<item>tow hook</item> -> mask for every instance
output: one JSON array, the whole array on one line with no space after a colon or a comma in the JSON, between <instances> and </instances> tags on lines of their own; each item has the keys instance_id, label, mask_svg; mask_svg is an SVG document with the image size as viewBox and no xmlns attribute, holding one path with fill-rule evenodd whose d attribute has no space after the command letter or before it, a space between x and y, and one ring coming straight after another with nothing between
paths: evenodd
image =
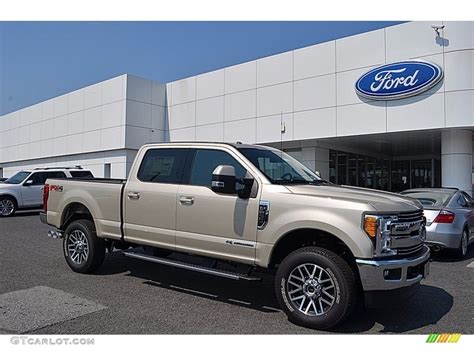
<instances>
[{"instance_id":1,"label":"tow hook","mask_svg":"<svg viewBox=\"0 0 474 355\"><path fill-rule=\"evenodd\" d=\"M50 230L49 232L48 230L48 237L50 237L54 239L59 239L63 238L63 232L59 231Z\"/></svg>"}]
</instances>

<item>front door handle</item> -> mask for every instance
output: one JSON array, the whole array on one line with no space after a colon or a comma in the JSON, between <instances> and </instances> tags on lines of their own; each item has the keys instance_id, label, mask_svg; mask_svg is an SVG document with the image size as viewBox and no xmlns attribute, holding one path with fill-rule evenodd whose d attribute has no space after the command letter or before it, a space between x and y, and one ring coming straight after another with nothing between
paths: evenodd
<instances>
[{"instance_id":1,"label":"front door handle","mask_svg":"<svg viewBox=\"0 0 474 355\"><path fill-rule=\"evenodd\" d=\"M138 199L140 198L140 194L137 192L128 192L128 194L127 195L129 199Z\"/></svg>"},{"instance_id":2,"label":"front door handle","mask_svg":"<svg viewBox=\"0 0 474 355\"><path fill-rule=\"evenodd\" d=\"M194 199L193 197L189 197L181 196L179 199L180 203L184 205L192 205L194 203Z\"/></svg>"}]
</instances>

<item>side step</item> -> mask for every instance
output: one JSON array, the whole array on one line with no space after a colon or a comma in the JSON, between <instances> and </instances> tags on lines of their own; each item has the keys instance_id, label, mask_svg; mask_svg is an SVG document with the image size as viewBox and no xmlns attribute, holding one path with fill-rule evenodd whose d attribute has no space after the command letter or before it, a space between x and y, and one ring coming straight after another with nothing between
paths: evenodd
<instances>
[{"instance_id":1,"label":"side step","mask_svg":"<svg viewBox=\"0 0 474 355\"><path fill-rule=\"evenodd\" d=\"M172 266L179 268L193 271L212 275L225 278L236 280L256 281L260 281L261 279L256 277L252 277L247 274L243 274L211 268L193 264L186 263L174 260L163 258L153 256L134 252L122 252L125 256L133 258L152 262L165 265Z\"/></svg>"}]
</instances>

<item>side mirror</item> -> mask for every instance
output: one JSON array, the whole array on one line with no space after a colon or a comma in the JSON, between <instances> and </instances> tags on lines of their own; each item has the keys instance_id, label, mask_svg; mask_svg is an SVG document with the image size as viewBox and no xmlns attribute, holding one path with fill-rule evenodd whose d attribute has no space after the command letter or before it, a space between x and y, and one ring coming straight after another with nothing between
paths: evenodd
<instances>
[{"instance_id":1,"label":"side mirror","mask_svg":"<svg viewBox=\"0 0 474 355\"><path fill-rule=\"evenodd\" d=\"M212 179L211 188L213 192L224 194L236 194L236 184L235 167L228 165L220 165L215 168L212 174Z\"/></svg>"},{"instance_id":2,"label":"side mirror","mask_svg":"<svg viewBox=\"0 0 474 355\"><path fill-rule=\"evenodd\" d=\"M247 199L251 196L253 184L254 184L254 178L247 172L244 178L240 179L239 180L238 182L243 185L243 188L238 191L238 196L243 199Z\"/></svg>"},{"instance_id":3,"label":"side mirror","mask_svg":"<svg viewBox=\"0 0 474 355\"><path fill-rule=\"evenodd\" d=\"M24 186L28 186L33 185L33 180L31 179L26 181L25 181L23 185Z\"/></svg>"},{"instance_id":4,"label":"side mirror","mask_svg":"<svg viewBox=\"0 0 474 355\"><path fill-rule=\"evenodd\" d=\"M313 172L320 178L322 178L320 171L317 171L317 170Z\"/></svg>"}]
</instances>

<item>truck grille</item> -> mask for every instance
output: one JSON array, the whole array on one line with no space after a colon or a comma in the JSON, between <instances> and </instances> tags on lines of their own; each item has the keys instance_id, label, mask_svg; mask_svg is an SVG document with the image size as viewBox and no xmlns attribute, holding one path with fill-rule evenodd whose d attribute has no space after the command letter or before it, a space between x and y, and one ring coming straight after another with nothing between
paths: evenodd
<instances>
[{"instance_id":1,"label":"truck grille","mask_svg":"<svg viewBox=\"0 0 474 355\"><path fill-rule=\"evenodd\" d=\"M397 248L396 247L397 255L404 256L414 254L422 250L423 246L423 243L421 243L416 245L408 247L401 247Z\"/></svg>"},{"instance_id":2,"label":"truck grille","mask_svg":"<svg viewBox=\"0 0 474 355\"><path fill-rule=\"evenodd\" d=\"M423 210L415 210L417 211L406 212L402 212L398 213L398 222L409 222L418 221L423 219Z\"/></svg>"}]
</instances>

